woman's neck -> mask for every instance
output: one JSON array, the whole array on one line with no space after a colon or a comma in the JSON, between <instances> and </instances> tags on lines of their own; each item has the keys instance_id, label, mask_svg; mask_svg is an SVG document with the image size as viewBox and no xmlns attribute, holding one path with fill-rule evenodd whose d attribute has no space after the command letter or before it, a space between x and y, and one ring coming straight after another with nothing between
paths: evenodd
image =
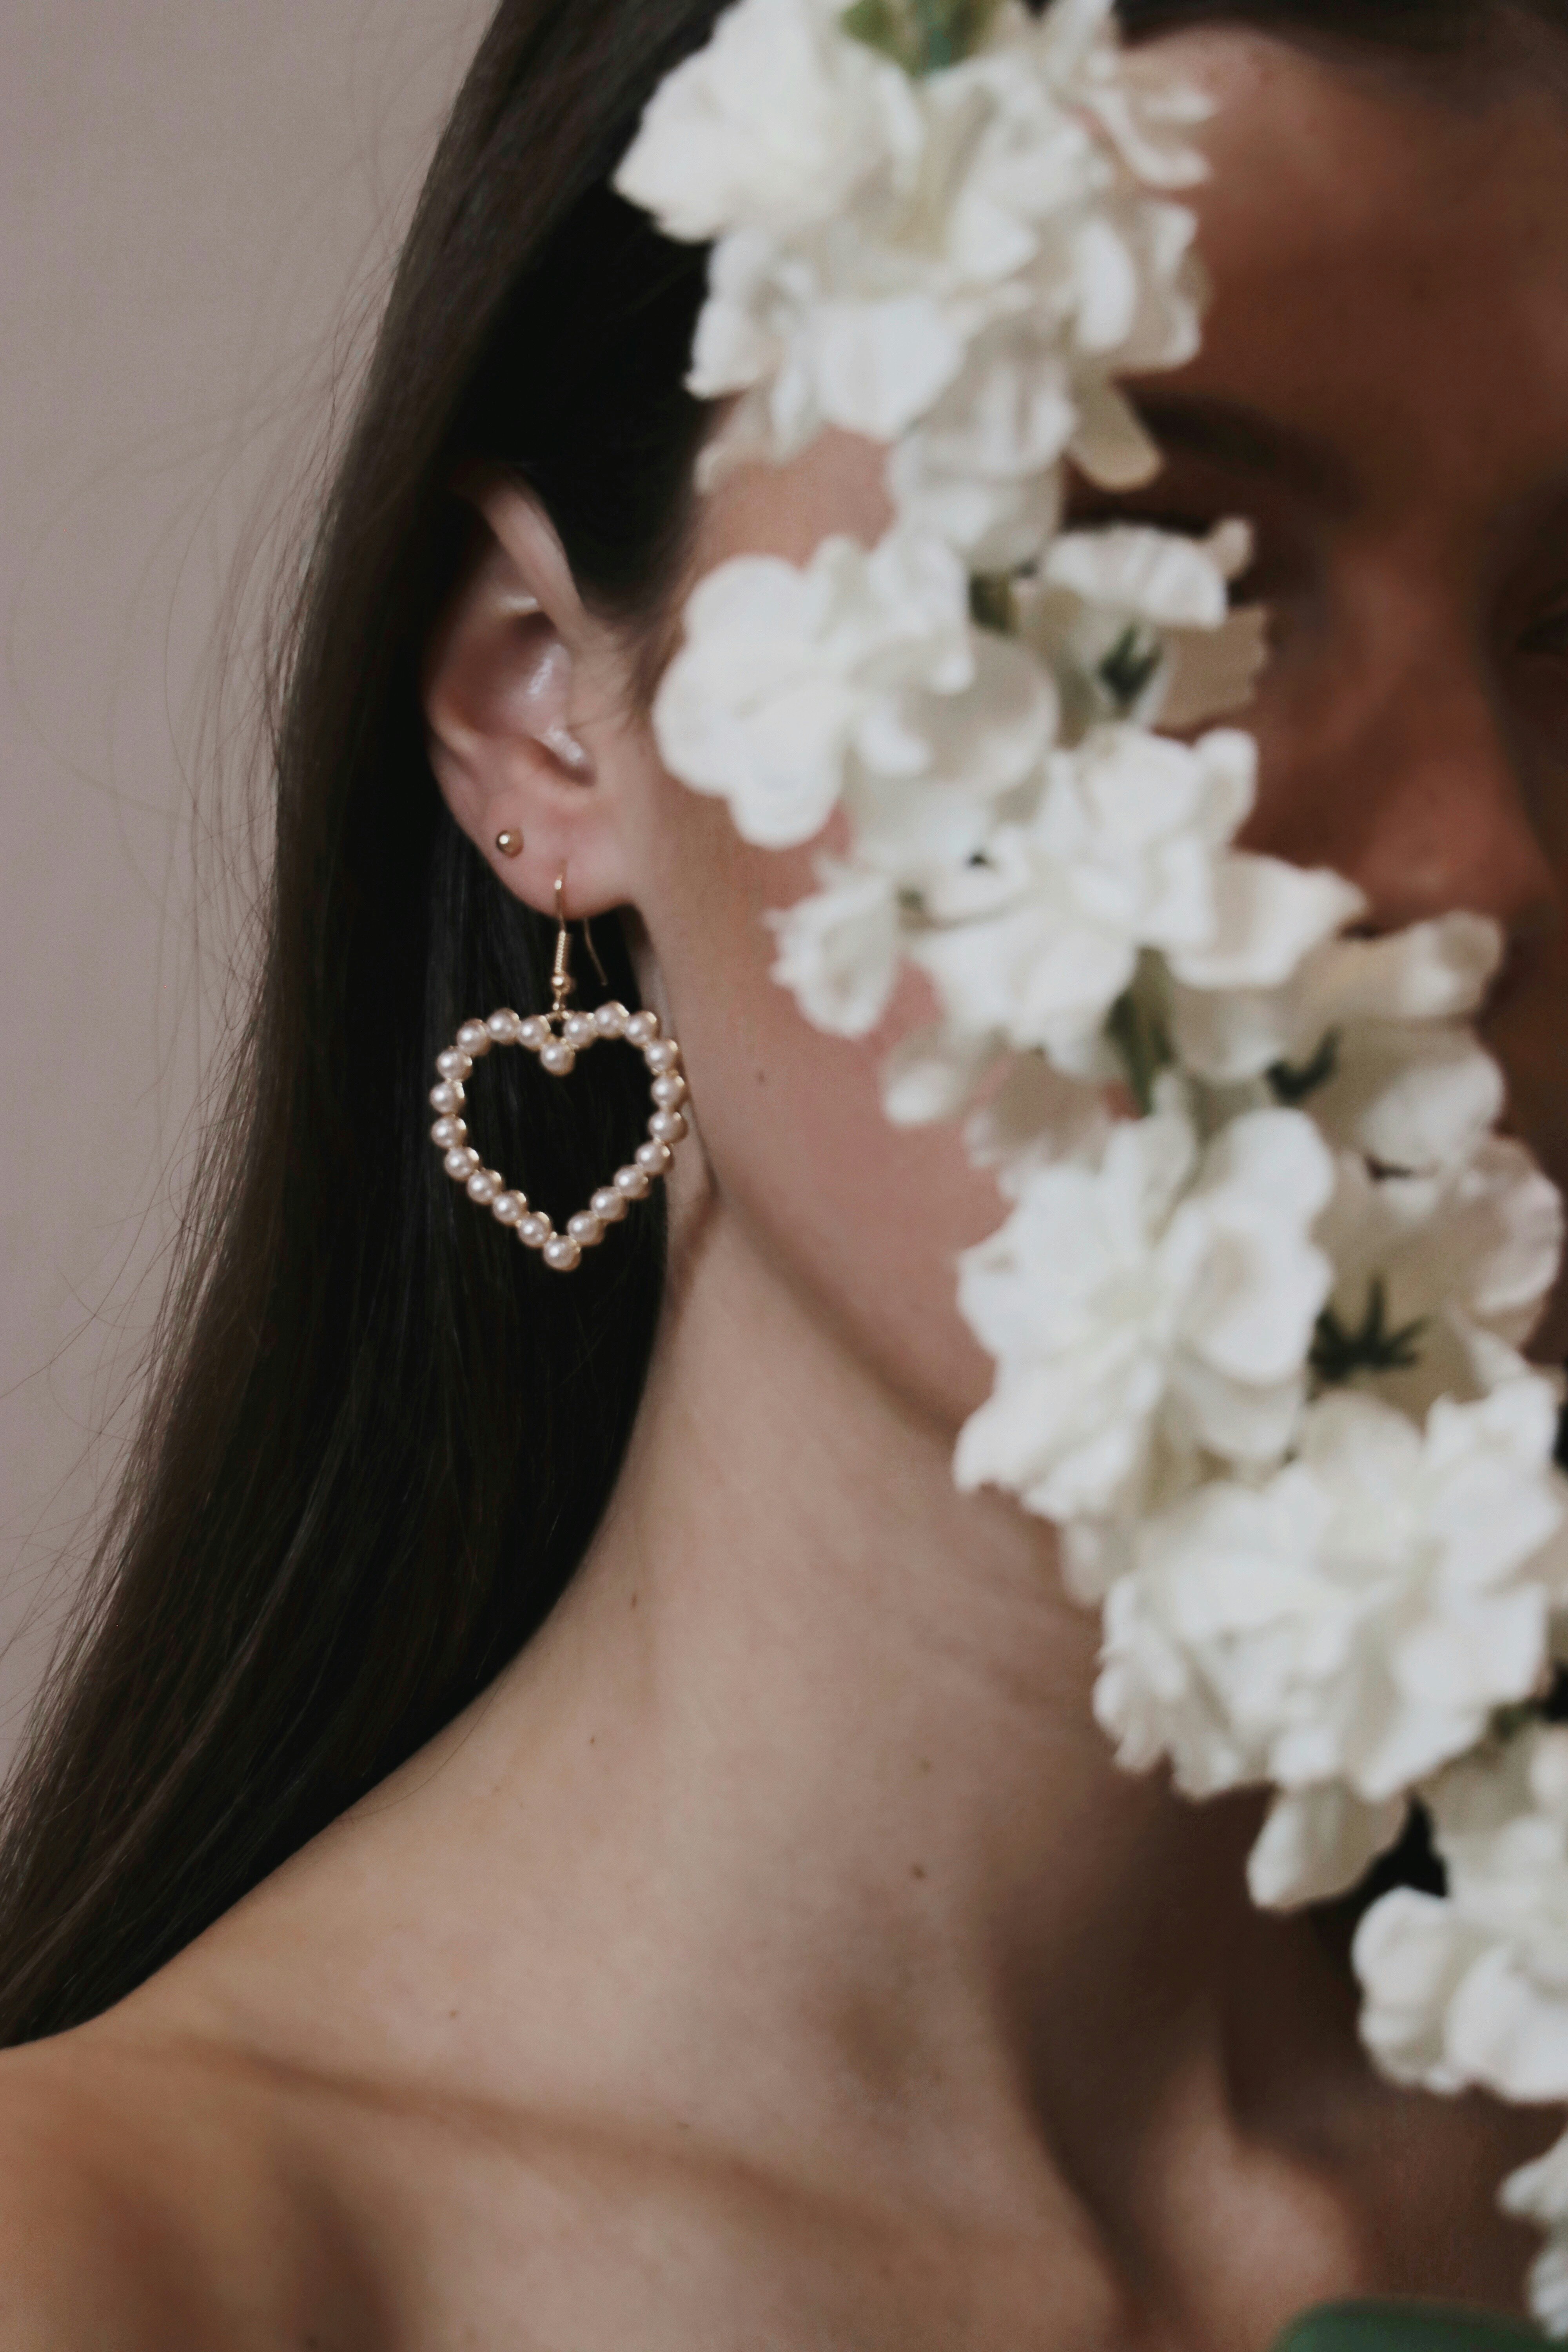
<instances>
[{"instance_id":1,"label":"woman's neck","mask_svg":"<svg viewBox=\"0 0 1568 2352\"><path fill-rule=\"evenodd\" d=\"M333 2063L370 2030L409 2067L469 2075L486 2096L692 2129L793 2173L830 2159L864 2180L888 2163L936 2193L997 2206L1039 2175L1046 2148L1092 2205L1169 2131L1225 2132L1278 2059L1279 2000L1321 2011L1321 2042L1337 2039L1338 2000L1306 1937L1250 1916L1241 1871L1251 1821L1240 1810L1195 1811L1118 1771L1089 1712L1096 1627L1059 1592L1049 1531L994 1497L961 1498L951 1481L951 1437L904 1406L721 1215L700 1234L673 1297L645 1407L616 1499L576 1582L542 1636L466 1716L195 1948L192 1966L234 1955L223 1998L229 2019L278 1996L256 1933L287 1958L306 1930L329 1964L299 1996L312 2063ZM340 2015L321 1984L354 1988Z\"/></svg>"}]
</instances>

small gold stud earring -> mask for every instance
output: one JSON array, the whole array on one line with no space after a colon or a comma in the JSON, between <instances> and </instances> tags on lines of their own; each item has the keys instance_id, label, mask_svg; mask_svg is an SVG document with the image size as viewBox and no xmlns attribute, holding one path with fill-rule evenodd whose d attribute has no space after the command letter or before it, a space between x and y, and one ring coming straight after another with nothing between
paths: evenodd
<instances>
[{"instance_id":1,"label":"small gold stud earring","mask_svg":"<svg viewBox=\"0 0 1568 2352\"><path fill-rule=\"evenodd\" d=\"M501 856L510 859L514 858L523 851L524 838L521 831L508 829L498 833L495 838L495 847Z\"/></svg>"}]
</instances>

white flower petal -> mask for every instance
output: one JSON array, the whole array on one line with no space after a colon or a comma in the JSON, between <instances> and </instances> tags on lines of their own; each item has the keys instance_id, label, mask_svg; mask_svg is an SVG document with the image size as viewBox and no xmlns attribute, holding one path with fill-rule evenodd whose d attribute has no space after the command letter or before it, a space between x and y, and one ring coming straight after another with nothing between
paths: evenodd
<instances>
[{"instance_id":1,"label":"white flower petal","mask_svg":"<svg viewBox=\"0 0 1568 2352\"><path fill-rule=\"evenodd\" d=\"M970 766L968 751L1005 789L1049 730L1053 709L1047 685L1026 677L1007 700L987 694L1010 657L1009 681L1024 677L1027 658L1015 648L984 648L982 685L963 568L942 543L895 530L869 552L849 539L831 538L800 569L773 557L738 557L706 576L687 603L685 642L665 673L653 707L657 740L669 771L697 791L727 799L742 836L763 847L789 847L819 832L859 766L880 764L889 774L919 773L934 755L959 771ZM949 697L940 725L931 724L932 707Z\"/></svg>"},{"instance_id":2,"label":"white flower petal","mask_svg":"<svg viewBox=\"0 0 1568 2352\"><path fill-rule=\"evenodd\" d=\"M1352 1946L1353 1963L1363 1990L1361 2038L1381 2070L1395 2081L1440 2092L1459 2090L1463 2079L1449 2059L1443 2030L1447 2010L1477 1953L1477 1943L1441 1898L1401 1887L1383 1896L1362 1918Z\"/></svg>"},{"instance_id":3,"label":"white flower petal","mask_svg":"<svg viewBox=\"0 0 1568 2352\"><path fill-rule=\"evenodd\" d=\"M831 13L806 0L741 0L722 12L706 47L666 76L646 110L639 131L615 176L617 192L654 215L667 236L701 242L746 225L784 232L834 217L878 165L918 140L918 120L901 72L861 45L843 38Z\"/></svg>"},{"instance_id":4,"label":"white flower petal","mask_svg":"<svg viewBox=\"0 0 1568 2352\"><path fill-rule=\"evenodd\" d=\"M1256 684L1268 658L1268 614L1264 607L1244 607L1231 614L1214 630L1183 629L1171 631L1168 639L1168 664L1150 721L1174 730L1185 730L1242 709L1252 699Z\"/></svg>"},{"instance_id":5,"label":"white flower petal","mask_svg":"<svg viewBox=\"0 0 1568 2352\"><path fill-rule=\"evenodd\" d=\"M1126 397L1109 380L1085 385L1079 393L1078 423L1068 452L1085 476L1105 488L1121 491L1139 487L1157 475L1163 462L1161 452Z\"/></svg>"},{"instance_id":6,"label":"white flower petal","mask_svg":"<svg viewBox=\"0 0 1568 2352\"><path fill-rule=\"evenodd\" d=\"M894 1125L913 1126L948 1119L963 1109L996 1061L999 1046L994 1035L946 1029L938 1024L911 1034L896 1046L882 1067L883 1108Z\"/></svg>"},{"instance_id":7,"label":"white flower petal","mask_svg":"<svg viewBox=\"0 0 1568 2352\"><path fill-rule=\"evenodd\" d=\"M1353 1953L1366 1998L1363 2036L1388 2072L1446 2091L1475 2085L1515 2100L1559 2102L1568 2097L1568 1732L1538 1721L1502 1746L1495 1744L1451 1768L1426 1792L1435 1842L1448 1880L1444 1897L1389 1895L1362 1922ZM1553 2223L1563 2219L1561 2160L1555 2152L1510 2182L1504 2203Z\"/></svg>"},{"instance_id":8,"label":"white flower petal","mask_svg":"<svg viewBox=\"0 0 1568 2352\"><path fill-rule=\"evenodd\" d=\"M900 949L897 898L886 877L825 857L817 865L823 888L769 919L779 948L772 976L795 993L806 1018L826 1033L856 1038L874 1029L886 1009L897 974Z\"/></svg>"},{"instance_id":9,"label":"white flower petal","mask_svg":"<svg viewBox=\"0 0 1568 2352\"><path fill-rule=\"evenodd\" d=\"M1208 544L1145 525L1116 524L1100 529L1066 531L1055 540L1041 567L1042 580L1089 603L1144 618L1156 625L1215 630L1226 619L1227 576Z\"/></svg>"},{"instance_id":10,"label":"white flower petal","mask_svg":"<svg viewBox=\"0 0 1568 2352\"><path fill-rule=\"evenodd\" d=\"M1253 1899L1263 1908L1286 1909L1332 1899L1354 1886L1375 1859L1399 1838L1406 1806L1397 1799L1368 1805L1338 1781L1277 1793L1247 1862L1248 1886Z\"/></svg>"},{"instance_id":11,"label":"white flower petal","mask_svg":"<svg viewBox=\"0 0 1568 2352\"><path fill-rule=\"evenodd\" d=\"M1288 979L1314 948L1364 910L1365 899L1358 888L1326 869L1309 870L1247 853L1235 853L1221 864L1215 876L1215 922L1211 939L1200 946L1173 951L1171 965L1177 979L1190 988L1233 990L1277 987Z\"/></svg>"}]
</instances>

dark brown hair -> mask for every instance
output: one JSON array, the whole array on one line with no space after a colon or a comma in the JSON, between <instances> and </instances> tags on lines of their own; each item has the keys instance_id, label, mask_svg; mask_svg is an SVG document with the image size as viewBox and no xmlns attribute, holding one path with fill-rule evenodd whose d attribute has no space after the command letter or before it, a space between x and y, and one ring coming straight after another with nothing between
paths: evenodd
<instances>
[{"instance_id":1,"label":"dark brown hair","mask_svg":"<svg viewBox=\"0 0 1568 2352\"><path fill-rule=\"evenodd\" d=\"M417 687L419 653L465 560L470 524L451 486L471 464L506 470L542 496L588 599L609 614L645 615L677 564L702 413L681 387L706 256L665 243L606 184L652 88L710 29L718 0L502 0L440 146L395 283L358 417L320 526L283 666L275 733L276 832L265 969L163 1319L146 1417L76 1629L55 1667L8 1797L0 1865L0 2041L26 2040L80 2022L124 1995L458 1711L529 1639L574 1570L609 1494L637 1405L659 1305L663 1237L657 1209L643 1210L563 1283L454 1194L426 1139L429 1063L462 1016L542 997L550 931L503 891L445 814L428 769ZM627 1056L593 1056L565 1103L524 1055L485 1066L485 1149L552 1209L574 1206L638 1132ZM1479 0L1125 0L1136 33L1215 16L1426 49L1468 37L1492 12ZM631 998L625 949L608 939L612 985Z\"/></svg>"}]
</instances>

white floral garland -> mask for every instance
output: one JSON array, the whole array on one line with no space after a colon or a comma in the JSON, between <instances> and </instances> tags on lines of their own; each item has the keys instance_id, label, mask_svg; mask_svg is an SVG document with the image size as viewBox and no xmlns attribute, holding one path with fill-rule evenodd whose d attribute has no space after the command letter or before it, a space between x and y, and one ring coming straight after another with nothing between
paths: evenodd
<instances>
[{"instance_id":1,"label":"white floral garland","mask_svg":"<svg viewBox=\"0 0 1568 2352\"><path fill-rule=\"evenodd\" d=\"M894 522L876 548L830 537L805 565L742 556L698 584L655 710L663 759L694 790L724 798L748 842L784 848L837 825L815 893L777 919L777 974L818 1028L854 1036L876 1026L906 960L928 976L942 1018L890 1057L885 1104L896 1122L959 1117L1013 1211L960 1267L962 1311L997 1364L994 1391L961 1433L958 1482L1005 1487L1060 1525L1069 1587L1104 1612L1096 1713L1131 1769L1167 1763L1186 1794L1273 1786L1248 1878L1258 1902L1283 1908L1348 1890L1424 1804L1448 1891L1389 1893L1366 1912L1355 1942L1368 2050L1397 2080L1568 2102L1568 1737L1541 1713L1568 1620L1568 1488L1552 1464L1559 1389L1520 1354L1556 1275L1561 1201L1521 1147L1497 1135L1501 1077L1468 1030L1500 952L1494 925L1461 913L1367 939L1355 887L1233 845L1254 802L1255 745L1234 728L1172 740L1244 703L1265 650L1260 614L1229 607L1249 541L1238 522L1199 542L1142 527L1062 528L1064 468L1125 488L1159 462L1116 377L1179 363L1196 349L1200 297L1182 189L1204 172L1189 141L1204 104L1117 42L1109 0L738 0L656 94L616 182L672 237L714 243L689 383L732 405L705 466L794 456L831 425L884 443ZM1531 2291L1547 2327L1568 2336L1568 2137L1503 2190L1550 2233Z\"/></svg>"}]
</instances>

